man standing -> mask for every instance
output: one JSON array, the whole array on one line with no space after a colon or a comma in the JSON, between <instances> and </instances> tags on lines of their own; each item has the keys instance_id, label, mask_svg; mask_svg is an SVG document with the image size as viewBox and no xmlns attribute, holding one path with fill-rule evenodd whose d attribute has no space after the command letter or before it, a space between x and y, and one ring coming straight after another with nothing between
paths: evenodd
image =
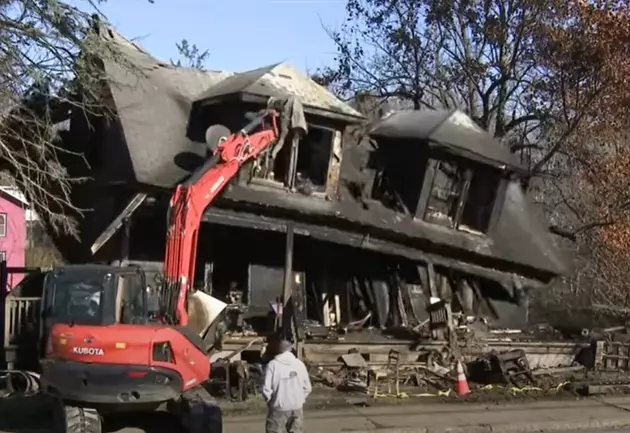
<instances>
[{"instance_id":1,"label":"man standing","mask_svg":"<svg viewBox=\"0 0 630 433\"><path fill-rule=\"evenodd\" d=\"M291 351L291 344L285 340L279 340L276 355L266 366L264 384L262 394L268 406L268 414L266 424L266 433L302 433L304 420L303 415L303 406L312 388L307 370L303 362L295 357Z\"/></svg>"}]
</instances>

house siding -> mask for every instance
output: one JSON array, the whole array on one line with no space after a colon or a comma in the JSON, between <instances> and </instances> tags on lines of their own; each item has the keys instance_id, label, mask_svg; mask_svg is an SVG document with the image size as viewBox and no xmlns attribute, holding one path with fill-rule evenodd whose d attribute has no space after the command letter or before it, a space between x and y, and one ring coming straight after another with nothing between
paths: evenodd
<instances>
[{"instance_id":1,"label":"house siding","mask_svg":"<svg viewBox=\"0 0 630 433\"><path fill-rule=\"evenodd\" d=\"M0 237L0 251L6 253L7 267L25 267L26 231L26 210L23 204L17 200L4 194L0 194L0 213L6 214L6 226L5 235ZM8 279L8 288L12 289L24 279L24 274L9 274Z\"/></svg>"}]
</instances>

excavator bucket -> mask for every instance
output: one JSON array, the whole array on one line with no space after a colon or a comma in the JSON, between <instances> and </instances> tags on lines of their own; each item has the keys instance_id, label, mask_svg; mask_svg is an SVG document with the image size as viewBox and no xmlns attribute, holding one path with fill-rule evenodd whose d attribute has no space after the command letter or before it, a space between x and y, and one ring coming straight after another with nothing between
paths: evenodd
<instances>
[{"instance_id":1,"label":"excavator bucket","mask_svg":"<svg viewBox=\"0 0 630 433\"><path fill-rule=\"evenodd\" d=\"M227 304L216 298L215 298L208 294L201 291L197 291L188 295L188 314L189 320L188 327L201 337L204 336L212 324L226 308Z\"/></svg>"}]
</instances>

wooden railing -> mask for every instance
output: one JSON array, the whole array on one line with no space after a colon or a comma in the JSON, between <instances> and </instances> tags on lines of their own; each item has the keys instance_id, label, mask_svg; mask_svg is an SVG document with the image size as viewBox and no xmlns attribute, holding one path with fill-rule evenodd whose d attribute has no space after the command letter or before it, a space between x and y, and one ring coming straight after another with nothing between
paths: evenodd
<instances>
[{"instance_id":1,"label":"wooden railing","mask_svg":"<svg viewBox=\"0 0 630 433\"><path fill-rule=\"evenodd\" d=\"M19 297L7 296L5 304L4 327L4 348L12 347L22 331L32 326L35 330L39 328L40 312L40 307L41 297Z\"/></svg>"}]
</instances>

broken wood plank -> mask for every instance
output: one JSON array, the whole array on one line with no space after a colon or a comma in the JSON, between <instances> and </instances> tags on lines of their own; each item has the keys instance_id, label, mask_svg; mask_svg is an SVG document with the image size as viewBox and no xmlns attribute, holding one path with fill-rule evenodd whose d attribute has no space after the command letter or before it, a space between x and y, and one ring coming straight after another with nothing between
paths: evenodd
<instances>
[{"instance_id":1,"label":"broken wood plank","mask_svg":"<svg viewBox=\"0 0 630 433\"><path fill-rule=\"evenodd\" d=\"M139 193L134 196L123 210L107 227L97 238L91 246L91 251L94 255L104 244L110 240L113 235L117 233L124 223L125 220L131 217L136 210L141 206L147 197L147 193Z\"/></svg>"},{"instance_id":2,"label":"broken wood plank","mask_svg":"<svg viewBox=\"0 0 630 433\"><path fill-rule=\"evenodd\" d=\"M456 213L453 221L456 228L459 228L464 210L468 197L468 195L473 176L473 170L468 168L465 172L465 176L464 183L462 186L457 204Z\"/></svg>"},{"instance_id":3,"label":"broken wood plank","mask_svg":"<svg viewBox=\"0 0 630 433\"><path fill-rule=\"evenodd\" d=\"M592 304L592 309L598 311L596 310L603 311L608 311L617 313L630 315L630 308L625 307L621 307L613 305L596 304Z\"/></svg>"},{"instance_id":4,"label":"broken wood plank","mask_svg":"<svg viewBox=\"0 0 630 433\"><path fill-rule=\"evenodd\" d=\"M436 275L434 267L432 262L427 262L428 281L430 292L430 296L433 297L439 297L439 294L436 285Z\"/></svg>"},{"instance_id":5,"label":"broken wood plank","mask_svg":"<svg viewBox=\"0 0 630 433\"><path fill-rule=\"evenodd\" d=\"M340 171L343 156L342 149L342 135L339 130L335 130L332 142L326 184L326 196L331 199L335 199L338 195L338 191Z\"/></svg>"},{"instance_id":6,"label":"broken wood plank","mask_svg":"<svg viewBox=\"0 0 630 433\"><path fill-rule=\"evenodd\" d=\"M540 369L532 371L532 376L555 375L559 375L580 372L585 371L585 367L580 365L581 366L560 367Z\"/></svg>"},{"instance_id":7,"label":"broken wood plank","mask_svg":"<svg viewBox=\"0 0 630 433\"><path fill-rule=\"evenodd\" d=\"M415 218L423 220L425 216L429 200L431 195L431 191L433 187L433 183L437 166L437 160L432 158L428 161L427 167L422 180L422 184L421 191L415 211Z\"/></svg>"}]
</instances>

